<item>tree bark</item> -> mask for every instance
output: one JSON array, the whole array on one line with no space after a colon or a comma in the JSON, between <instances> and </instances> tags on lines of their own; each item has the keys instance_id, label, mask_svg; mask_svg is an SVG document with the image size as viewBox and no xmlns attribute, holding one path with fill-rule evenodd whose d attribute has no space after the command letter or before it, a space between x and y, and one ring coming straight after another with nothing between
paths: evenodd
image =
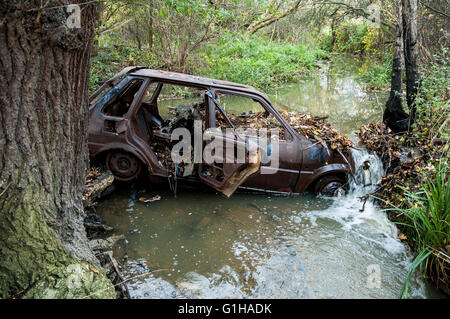
<instances>
[{"instance_id":1,"label":"tree bark","mask_svg":"<svg viewBox=\"0 0 450 319\"><path fill-rule=\"evenodd\" d=\"M148 47L150 51L153 49L153 32L154 34L153 25L153 15L152 10L153 4L154 3L150 2L150 8L148 8L148 32L147 36L148 40Z\"/></svg>"},{"instance_id":2,"label":"tree bark","mask_svg":"<svg viewBox=\"0 0 450 319\"><path fill-rule=\"evenodd\" d=\"M134 30L132 31L134 34L135 39L137 44L138 49L141 50L142 46L141 41L140 29L140 25L135 16L134 23Z\"/></svg>"},{"instance_id":3,"label":"tree bark","mask_svg":"<svg viewBox=\"0 0 450 319\"><path fill-rule=\"evenodd\" d=\"M408 114L403 110L401 94L402 90L403 57L404 53L403 47L404 43L403 38L403 23L402 0L397 0L398 8L398 19L396 29L396 34L392 69L391 80L391 89L389 98L386 104L383 119L384 123L395 132L407 131L408 126Z\"/></svg>"},{"instance_id":4,"label":"tree bark","mask_svg":"<svg viewBox=\"0 0 450 319\"><path fill-rule=\"evenodd\" d=\"M97 17L97 30L101 29L103 22L102 17L103 19L104 3L99 1L97 9L98 10ZM95 38L94 36L92 52L92 57L96 57L98 55L99 47L99 43L98 36L100 35L99 32Z\"/></svg>"},{"instance_id":5,"label":"tree bark","mask_svg":"<svg viewBox=\"0 0 450 319\"><path fill-rule=\"evenodd\" d=\"M406 98L408 107L410 111L410 124L414 123L415 113L415 106L414 102L418 86L418 58L419 54L417 36L417 0L402 0L403 4L402 6L403 14L403 27L405 68L406 72Z\"/></svg>"},{"instance_id":6,"label":"tree bark","mask_svg":"<svg viewBox=\"0 0 450 319\"><path fill-rule=\"evenodd\" d=\"M416 109L414 102L417 91L419 78L418 73L418 57L419 53L418 49L417 32L417 0L398 0L398 18L397 31L395 44L391 83L391 90L389 99L388 99L383 117L384 122L395 132L407 131L414 121ZM409 109L409 115L404 112L400 96L402 84L402 70L403 62L406 72L406 95L407 105Z\"/></svg>"},{"instance_id":7,"label":"tree bark","mask_svg":"<svg viewBox=\"0 0 450 319\"><path fill-rule=\"evenodd\" d=\"M84 213L81 200L87 166L86 130L88 107L88 86L89 64L97 10L97 5L88 0L78 1L81 6L81 29L69 29L66 25L66 20L70 14L65 6L72 2L51 0L42 9L40 0L26 0L16 1L0 0L0 207L0 298L17 296L43 298L115 297L114 287L101 271L98 261L89 247L83 224Z\"/></svg>"},{"instance_id":8,"label":"tree bark","mask_svg":"<svg viewBox=\"0 0 450 319\"><path fill-rule=\"evenodd\" d=\"M336 40L336 19L334 18L332 18L331 27L331 33L332 39L331 44L331 48L335 48L334 47Z\"/></svg>"}]
</instances>

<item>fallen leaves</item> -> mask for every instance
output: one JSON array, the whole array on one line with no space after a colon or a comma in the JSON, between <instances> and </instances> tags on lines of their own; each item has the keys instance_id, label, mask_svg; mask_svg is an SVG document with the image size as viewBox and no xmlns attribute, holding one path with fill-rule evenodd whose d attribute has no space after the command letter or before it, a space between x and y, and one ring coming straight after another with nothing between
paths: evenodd
<instances>
[{"instance_id":1,"label":"fallen leaves","mask_svg":"<svg viewBox=\"0 0 450 319\"><path fill-rule=\"evenodd\" d=\"M96 268L90 267L90 270L95 273L98 274L99 274L99 272Z\"/></svg>"},{"instance_id":2,"label":"fallen leaves","mask_svg":"<svg viewBox=\"0 0 450 319\"><path fill-rule=\"evenodd\" d=\"M335 130L334 130L326 120L327 117L317 117L310 114L295 112L290 112L283 110L278 111L291 127L300 134L309 139L316 141L326 148L345 150L353 145L347 136L342 136ZM270 131L272 129L279 129L280 135L280 139L285 139L285 135L284 128L278 120L271 114L267 115L263 112L247 112L240 115L231 114L229 117L231 121L236 127L257 129L266 128Z\"/></svg>"},{"instance_id":3,"label":"fallen leaves","mask_svg":"<svg viewBox=\"0 0 450 319\"><path fill-rule=\"evenodd\" d=\"M396 135L382 123L377 123L373 122L361 128L357 134L360 139L362 144L370 151L378 155L381 159L386 170L386 174L382 179L380 187L378 188L376 196L382 199L381 206L386 207L393 205L399 207L408 207L411 205L405 200L404 193L404 189L413 192L417 192L426 179L434 175L436 170L433 164L438 162L442 156L446 156L445 145L436 144L430 149L430 134L426 138L421 135L421 131L416 128L413 132L408 132L402 135ZM402 223L404 218L401 214L396 215L392 213L389 218ZM400 234L398 239L406 240L405 234ZM413 206L418 209L419 204L415 203Z\"/></svg>"},{"instance_id":4,"label":"fallen leaves","mask_svg":"<svg viewBox=\"0 0 450 319\"><path fill-rule=\"evenodd\" d=\"M94 183L94 181L98 179L98 177L102 176L102 174L99 169L100 168L94 167L90 169L86 177L86 184L88 185Z\"/></svg>"},{"instance_id":5,"label":"fallen leaves","mask_svg":"<svg viewBox=\"0 0 450 319\"><path fill-rule=\"evenodd\" d=\"M94 167L88 173L86 179L86 184L85 190L83 194L83 201L85 201L85 205L88 206L92 204L96 197L100 195L105 189L113 183L114 179L113 175L108 171L102 171L98 168Z\"/></svg>"}]
</instances>

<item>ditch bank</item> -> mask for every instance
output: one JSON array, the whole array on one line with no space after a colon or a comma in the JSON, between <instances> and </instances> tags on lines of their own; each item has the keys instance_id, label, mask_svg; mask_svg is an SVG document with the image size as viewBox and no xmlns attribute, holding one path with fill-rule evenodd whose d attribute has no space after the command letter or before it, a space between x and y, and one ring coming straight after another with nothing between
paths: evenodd
<instances>
[{"instance_id":1,"label":"ditch bank","mask_svg":"<svg viewBox=\"0 0 450 319\"><path fill-rule=\"evenodd\" d=\"M363 145L380 157L386 169L386 173L377 189L370 194L381 208L385 209L390 220L397 224L400 231L399 239L418 253L414 263L416 267L423 266L423 275L445 294L450 295L450 230L449 226L450 216L449 209L450 193L448 183L448 139L438 138L438 134L419 136L415 131L402 134L395 134L381 122L376 123L372 122L361 128L358 134Z\"/></svg>"}]
</instances>

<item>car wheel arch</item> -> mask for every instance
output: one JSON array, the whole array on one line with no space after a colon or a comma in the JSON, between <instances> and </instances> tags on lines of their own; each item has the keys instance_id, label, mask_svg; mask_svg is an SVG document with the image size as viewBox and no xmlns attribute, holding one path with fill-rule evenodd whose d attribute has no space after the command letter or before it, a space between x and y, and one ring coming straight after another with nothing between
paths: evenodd
<instances>
[{"instance_id":1,"label":"car wheel arch","mask_svg":"<svg viewBox=\"0 0 450 319\"><path fill-rule=\"evenodd\" d=\"M310 184L309 189L310 190L315 193L318 193L319 191L318 187L321 187L317 184L324 183L322 186L333 181L337 181L342 182L343 186L347 184L347 175L344 173L340 172L337 172L333 173L329 173L322 175L318 177Z\"/></svg>"},{"instance_id":2,"label":"car wheel arch","mask_svg":"<svg viewBox=\"0 0 450 319\"><path fill-rule=\"evenodd\" d=\"M313 174L306 174L302 176L308 180L302 183L304 183L302 188L300 192L301 193L308 190L314 190L315 184L322 178L329 176L335 176L339 177L345 181L347 181L347 176L350 171L347 165L341 164L335 164L330 164L319 168L314 171Z\"/></svg>"},{"instance_id":3,"label":"car wheel arch","mask_svg":"<svg viewBox=\"0 0 450 319\"><path fill-rule=\"evenodd\" d=\"M93 157L91 161L92 162L102 162L104 163L109 153L117 151L120 151L128 153L135 156L141 163L141 165L151 171L151 167L143 157L131 147L125 144L114 144L112 145L107 145L99 150Z\"/></svg>"}]
</instances>

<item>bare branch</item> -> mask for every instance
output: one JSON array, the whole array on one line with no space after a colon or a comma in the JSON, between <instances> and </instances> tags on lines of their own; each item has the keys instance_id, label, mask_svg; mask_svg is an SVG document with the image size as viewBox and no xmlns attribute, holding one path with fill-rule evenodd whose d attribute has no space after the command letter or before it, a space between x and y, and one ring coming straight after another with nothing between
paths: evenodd
<instances>
[{"instance_id":1,"label":"bare branch","mask_svg":"<svg viewBox=\"0 0 450 319\"><path fill-rule=\"evenodd\" d=\"M247 31L249 34L253 34L260 29L269 25L295 12L298 8L300 4L301 0L296 0L294 4L290 7L278 14L278 10L281 4L279 1L273 0L270 3L269 7L266 12L263 16L261 20L258 20L254 22L248 27ZM274 13L271 13L272 7L275 8Z\"/></svg>"}]
</instances>

